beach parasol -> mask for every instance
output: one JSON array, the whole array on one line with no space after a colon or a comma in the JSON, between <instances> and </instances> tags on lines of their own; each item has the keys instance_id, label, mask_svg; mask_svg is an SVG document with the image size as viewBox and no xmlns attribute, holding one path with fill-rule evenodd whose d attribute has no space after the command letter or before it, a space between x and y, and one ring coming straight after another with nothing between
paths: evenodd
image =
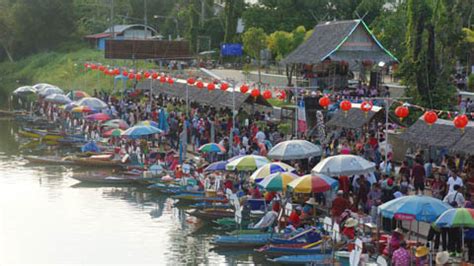
<instances>
[{"instance_id":1,"label":"beach parasol","mask_svg":"<svg viewBox=\"0 0 474 266\"><path fill-rule=\"evenodd\" d=\"M35 94L37 92L36 89L31 86L23 86L16 89L12 92L15 95L24 95Z\"/></svg>"},{"instance_id":2,"label":"beach parasol","mask_svg":"<svg viewBox=\"0 0 474 266\"><path fill-rule=\"evenodd\" d=\"M73 102L67 96L62 94L58 94L54 93L47 96L44 100L44 101L56 104L67 104Z\"/></svg>"},{"instance_id":3,"label":"beach parasol","mask_svg":"<svg viewBox=\"0 0 474 266\"><path fill-rule=\"evenodd\" d=\"M94 109L99 110L107 108L108 106L106 103L99 99L94 97L86 97L81 99L76 103L80 106L87 106Z\"/></svg>"},{"instance_id":4,"label":"beach parasol","mask_svg":"<svg viewBox=\"0 0 474 266\"><path fill-rule=\"evenodd\" d=\"M433 222L444 212L452 208L450 205L434 197L421 195L413 195L409 196L404 196L394 199L383 204L378 207L378 212L384 217L392 219L393 218L401 220L415 220L429 223Z\"/></svg>"},{"instance_id":5,"label":"beach parasol","mask_svg":"<svg viewBox=\"0 0 474 266\"><path fill-rule=\"evenodd\" d=\"M226 171L226 165L230 162L243 156L244 155L237 155L239 156L235 156L227 160L220 161L212 163L204 169L205 172L222 171Z\"/></svg>"},{"instance_id":6,"label":"beach parasol","mask_svg":"<svg viewBox=\"0 0 474 266\"><path fill-rule=\"evenodd\" d=\"M322 174L329 176L345 176L365 174L372 173L375 169L375 163L369 161L359 156L347 154L342 155L337 155L328 157L324 159L315 166L312 170L313 173Z\"/></svg>"},{"instance_id":7,"label":"beach parasol","mask_svg":"<svg viewBox=\"0 0 474 266\"><path fill-rule=\"evenodd\" d=\"M56 87L51 86L47 87L42 88L44 89L38 90L38 95L42 97L46 97L53 94L64 94L63 90L57 87Z\"/></svg>"},{"instance_id":8,"label":"beach parasol","mask_svg":"<svg viewBox=\"0 0 474 266\"><path fill-rule=\"evenodd\" d=\"M152 126L158 128L159 128L159 126L157 122L149 120L144 120L146 121L141 121L137 123L137 125Z\"/></svg>"},{"instance_id":9,"label":"beach parasol","mask_svg":"<svg viewBox=\"0 0 474 266\"><path fill-rule=\"evenodd\" d=\"M261 187L268 191L286 191L287 187L288 184L294 180L298 179L299 177L298 175L288 172L277 172L266 177L261 181L257 184Z\"/></svg>"},{"instance_id":10,"label":"beach parasol","mask_svg":"<svg viewBox=\"0 0 474 266\"><path fill-rule=\"evenodd\" d=\"M128 123L125 121L121 119L113 119L108 121L101 125L104 127L114 128L118 128L124 130L128 129L129 127Z\"/></svg>"},{"instance_id":11,"label":"beach parasol","mask_svg":"<svg viewBox=\"0 0 474 266\"><path fill-rule=\"evenodd\" d=\"M256 182L260 181L260 180L269 175L274 173L281 172L290 172L295 170L294 168L289 165L286 164L281 162L271 162L259 168L250 176L250 180Z\"/></svg>"},{"instance_id":12,"label":"beach parasol","mask_svg":"<svg viewBox=\"0 0 474 266\"><path fill-rule=\"evenodd\" d=\"M253 171L270 162L266 157L255 155L246 155L232 161L227 164L226 169L226 170L231 171Z\"/></svg>"},{"instance_id":13,"label":"beach parasol","mask_svg":"<svg viewBox=\"0 0 474 266\"><path fill-rule=\"evenodd\" d=\"M268 157L275 160L289 160L306 159L311 157L320 156L322 155L322 151L321 147L310 142L305 140L291 140L285 141L279 143L271 149L268 153Z\"/></svg>"},{"instance_id":14,"label":"beach parasol","mask_svg":"<svg viewBox=\"0 0 474 266\"><path fill-rule=\"evenodd\" d=\"M289 183L288 186L293 192L300 193L312 193L325 192L331 190L336 190L338 187L338 181L330 177L323 175L319 174L317 175L306 175L299 178Z\"/></svg>"},{"instance_id":15,"label":"beach parasol","mask_svg":"<svg viewBox=\"0 0 474 266\"><path fill-rule=\"evenodd\" d=\"M131 127L122 133L122 136L126 136L132 138L137 138L154 134L159 134L163 132L163 131L155 127L151 126L138 125L136 126Z\"/></svg>"},{"instance_id":16,"label":"beach parasol","mask_svg":"<svg viewBox=\"0 0 474 266\"><path fill-rule=\"evenodd\" d=\"M76 113L90 113L95 111L95 110L87 106L76 106L71 109L71 112Z\"/></svg>"},{"instance_id":17,"label":"beach parasol","mask_svg":"<svg viewBox=\"0 0 474 266\"><path fill-rule=\"evenodd\" d=\"M445 228L457 228L457 227L461 228L462 234L462 244L461 246L464 252L464 228L474 228L474 209L468 208L453 208L447 210L438 217L434 223L436 227Z\"/></svg>"},{"instance_id":18,"label":"beach parasol","mask_svg":"<svg viewBox=\"0 0 474 266\"><path fill-rule=\"evenodd\" d=\"M110 116L108 114L102 113L94 113L96 114L92 114L85 117L87 120L98 121L106 121L110 120Z\"/></svg>"},{"instance_id":19,"label":"beach parasol","mask_svg":"<svg viewBox=\"0 0 474 266\"><path fill-rule=\"evenodd\" d=\"M120 129L116 128L115 129L111 129L107 131L102 135L105 137L120 137L124 131Z\"/></svg>"},{"instance_id":20,"label":"beach parasol","mask_svg":"<svg viewBox=\"0 0 474 266\"><path fill-rule=\"evenodd\" d=\"M215 143L207 143L209 144L205 144L198 148L199 152L204 153L213 153L211 152L220 153L225 153L226 151L226 150L222 145Z\"/></svg>"},{"instance_id":21,"label":"beach parasol","mask_svg":"<svg viewBox=\"0 0 474 266\"><path fill-rule=\"evenodd\" d=\"M73 90L75 91L70 91L67 95L70 99L74 100L78 100L86 97L90 97L90 95L83 91L77 90Z\"/></svg>"}]
</instances>

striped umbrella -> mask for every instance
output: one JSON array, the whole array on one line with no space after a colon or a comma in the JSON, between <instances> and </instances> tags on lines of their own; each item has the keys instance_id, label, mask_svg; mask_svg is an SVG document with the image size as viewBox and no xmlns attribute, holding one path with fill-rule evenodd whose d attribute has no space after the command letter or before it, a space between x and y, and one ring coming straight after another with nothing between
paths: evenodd
<instances>
[{"instance_id":1,"label":"striped umbrella","mask_svg":"<svg viewBox=\"0 0 474 266\"><path fill-rule=\"evenodd\" d=\"M71 112L76 113L90 113L95 111L95 110L88 106L78 106L73 108L72 107Z\"/></svg>"},{"instance_id":2,"label":"striped umbrella","mask_svg":"<svg viewBox=\"0 0 474 266\"><path fill-rule=\"evenodd\" d=\"M254 182L258 182L267 176L274 173L281 172L291 172L295 170L294 168L289 165L286 164L281 162L273 162L265 165L259 168L250 176L250 180Z\"/></svg>"},{"instance_id":3,"label":"striped umbrella","mask_svg":"<svg viewBox=\"0 0 474 266\"><path fill-rule=\"evenodd\" d=\"M70 99L74 100L78 100L86 97L90 97L90 95L83 91L77 90L73 91L70 91L67 95Z\"/></svg>"},{"instance_id":4,"label":"striped umbrella","mask_svg":"<svg viewBox=\"0 0 474 266\"><path fill-rule=\"evenodd\" d=\"M306 175L302 177L295 180L288 184L288 186L293 192L300 193L312 193L325 192L331 190L337 190L338 186L338 181L330 177L323 175Z\"/></svg>"},{"instance_id":5,"label":"striped umbrella","mask_svg":"<svg viewBox=\"0 0 474 266\"><path fill-rule=\"evenodd\" d=\"M110 116L104 113L95 113L97 114L92 114L85 117L87 120L98 121L105 121L110 120Z\"/></svg>"},{"instance_id":6,"label":"striped umbrella","mask_svg":"<svg viewBox=\"0 0 474 266\"><path fill-rule=\"evenodd\" d=\"M124 131L120 129L116 128L117 129L112 129L107 131L102 135L105 137L112 137L110 136L116 137L120 137L121 135Z\"/></svg>"},{"instance_id":7,"label":"striped umbrella","mask_svg":"<svg viewBox=\"0 0 474 266\"><path fill-rule=\"evenodd\" d=\"M270 162L266 157L255 155L246 155L232 161L226 166L226 170L231 171L253 171Z\"/></svg>"},{"instance_id":8,"label":"striped umbrella","mask_svg":"<svg viewBox=\"0 0 474 266\"><path fill-rule=\"evenodd\" d=\"M222 171L226 171L226 167L228 163L239 158L243 156L244 155L237 155L239 156L235 156L229 159L224 161L220 161L212 163L204 169L205 172Z\"/></svg>"},{"instance_id":9,"label":"striped umbrella","mask_svg":"<svg viewBox=\"0 0 474 266\"><path fill-rule=\"evenodd\" d=\"M137 125L152 126L158 128L159 128L159 124L157 122L149 120L144 120L146 121L141 121L137 123Z\"/></svg>"},{"instance_id":10,"label":"striped umbrella","mask_svg":"<svg viewBox=\"0 0 474 266\"><path fill-rule=\"evenodd\" d=\"M209 144L205 144L198 148L199 152L204 153L209 153L213 152L220 153L225 153L226 151L226 150L222 145L215 143L207 143Z\"/></svg>"},{"instance_id":11,"label":"striped umbrella","mask_svg":"<svg viewBox=\"0 0 474 266\"><path fill-rule=\"evenodd\" d=\"M154 134L159 134L163 132L163 131L155 127L149 126L144 126L136 125L138 126L134 126L128 129L122 133L122 136L126 136L132 138L137 138Z\"/></svg>"},{"instance_id":12,"label":"striped umbrella","mask_svg":"<svg viewBox=\"0 0 474 266\"><path fill-rule=\"evenodd\" d=\"M295 174L288 172L277 172L266 177L260 182L257 184L261 187L268 191L286 191L287 187L288 184L294 180L299 178L299 176Z\"/></svg>"},{"instance_id":13,"label":"striped umbrella","mask_svg":"<svg viewBox=\"0 0 474 266\"><path fill-rule=\"evenodd\" d=\"M129 127L128 123L125 121L121 119L113 119L108 121L101 125L104 127L113 128L118 128L124 130L128 129Z\"/></svg>"},{"instance_id":14,"label":"striped umbrella","mask_svg":"<svg viewBox=\"0 0 474 266\"><path fill-rule=\"evenodd\" d=\"M468 208L452 208L454 209L449 209L439 216L435 223L436 227L463 227L470 228L474 227L474 209Z\"/></svg>"}]
</instances>

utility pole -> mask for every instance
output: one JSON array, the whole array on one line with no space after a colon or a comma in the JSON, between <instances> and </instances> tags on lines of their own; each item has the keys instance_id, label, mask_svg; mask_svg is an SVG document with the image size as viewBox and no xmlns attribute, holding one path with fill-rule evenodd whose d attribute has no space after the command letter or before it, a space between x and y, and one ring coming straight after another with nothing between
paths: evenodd
<instances>
[{"instance_id":1,"label":"utility pole","mask_svg":"<svg viewBox=\"0 0 474 266\"><path fill-rule=\"evenodd\" d=\"M144 39L148 38L147 37L147 0L144 0L144 32L145 36L144 34Z\"/></svg>"}]
</instances>

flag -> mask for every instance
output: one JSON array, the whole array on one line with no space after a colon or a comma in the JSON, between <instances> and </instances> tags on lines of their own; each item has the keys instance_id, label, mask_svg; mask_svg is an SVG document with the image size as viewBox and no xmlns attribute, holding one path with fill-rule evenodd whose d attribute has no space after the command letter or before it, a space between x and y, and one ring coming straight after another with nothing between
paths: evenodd
<instances>
[{"instance_id":1,"label":"flag","mask_svg":"<svg viewBox=\"0 0 474 266\"><path fill-rule=\"evenodd\" d=\"M298 131L301 132L305 132L307 129L306 117L305 104L303 99L301 99L298 103L297 115L298 117Z\"/></svg>"}]
</instances>

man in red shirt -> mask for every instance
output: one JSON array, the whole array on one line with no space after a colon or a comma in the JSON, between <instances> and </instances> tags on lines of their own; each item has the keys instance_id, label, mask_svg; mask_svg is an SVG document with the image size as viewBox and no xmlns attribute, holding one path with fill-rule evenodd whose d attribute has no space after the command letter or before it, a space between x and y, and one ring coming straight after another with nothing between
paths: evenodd
<instances>
[{"instance_id":1,"label":"man in red shirt","mask_svg":"<svg viewBox=\"0 0 474 266\"><path fill-rule=\"evenodd\" d=\"M332 204L331 213L332 217L338 221L341 215L346 209L350 209L351 208L351 204L350 201L343 197L344 192L341 190L340 189L337 193L337 197L333 200Z\"/></svg>"},{"instance_id":2,"label":"man in red shirt","mask_svg":"<svg viewBox=\"0 0 474 266\"><path fill-rule=\"evenodd\" d=\"M412 176L414 185L415 193L419 193L418 192L419 189L422 195L423 194L425 185L425 169L423 165L418 161L416 161L416 162L412 169Z\"/></svg>"}]
</instances>

